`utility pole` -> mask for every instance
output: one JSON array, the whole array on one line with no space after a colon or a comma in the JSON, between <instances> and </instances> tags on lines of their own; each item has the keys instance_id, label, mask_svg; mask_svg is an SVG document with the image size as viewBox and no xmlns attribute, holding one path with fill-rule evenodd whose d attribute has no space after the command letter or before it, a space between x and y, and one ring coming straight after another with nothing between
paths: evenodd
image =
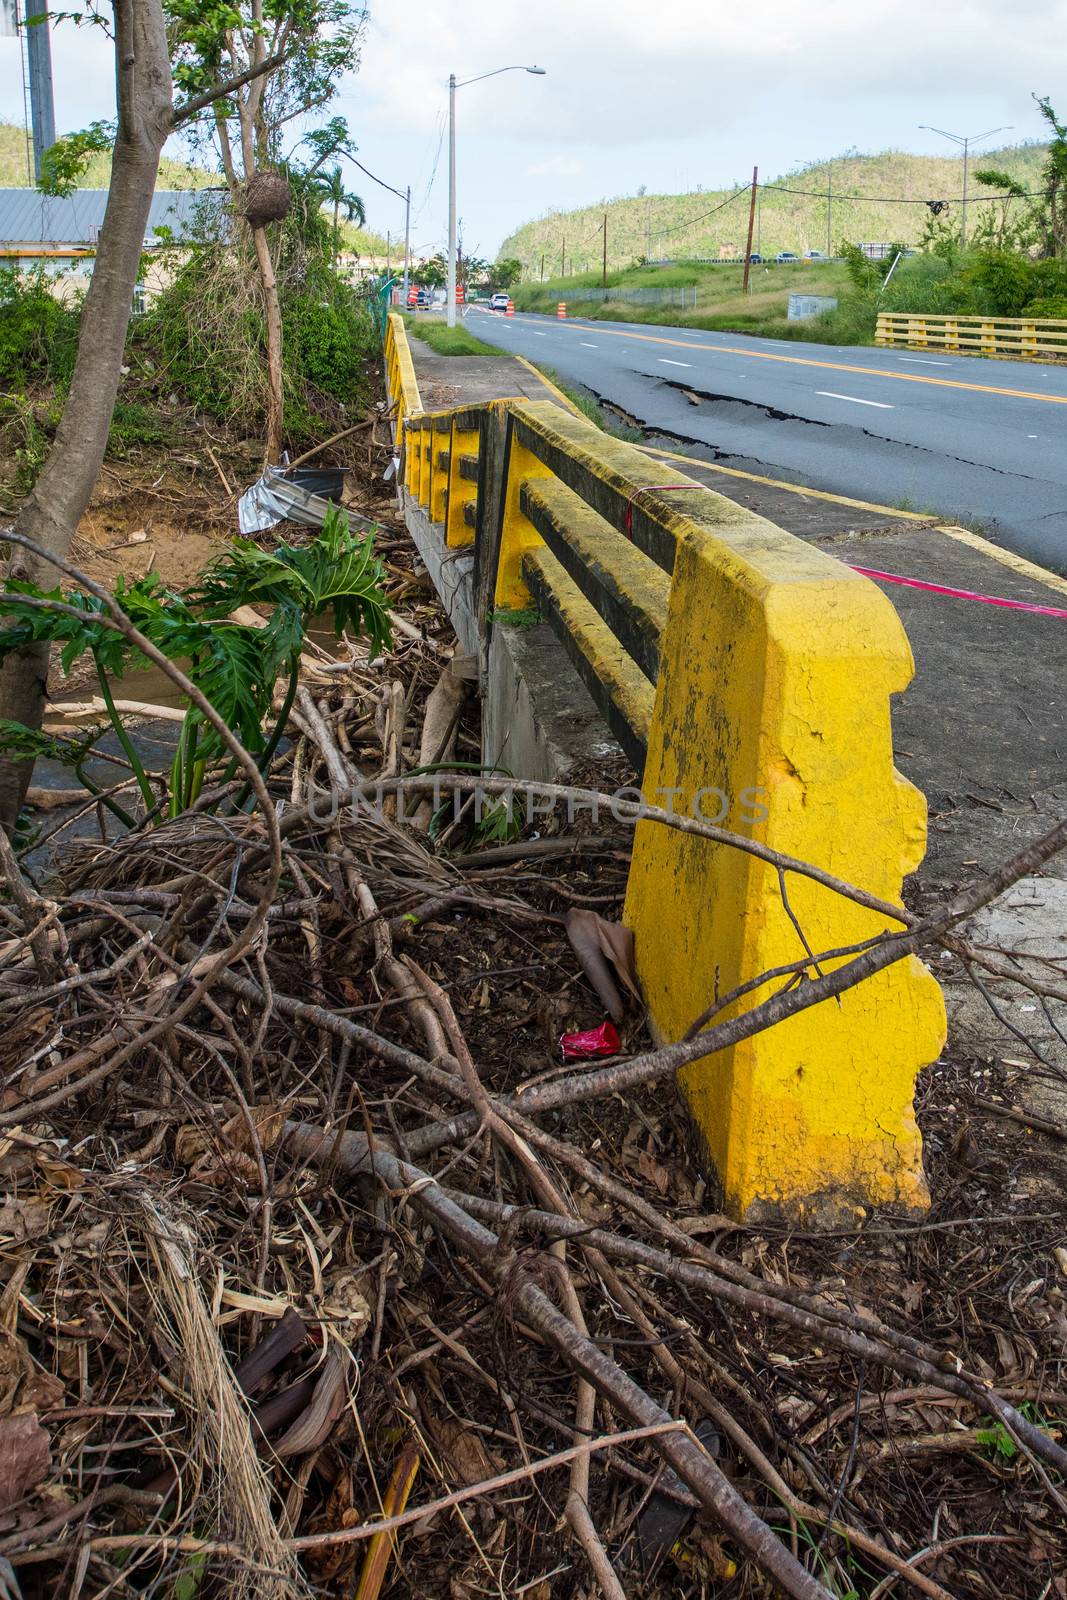
<instances>
[{"instance_id":1,"label":"utility pole","mask_svg":"<svg viewBox=\"0 0 1067 1600\"><path fill-rule=\"evenodd\" d=\"M746 295L749 291L749 282L757 193L758 167L754 166L751 189L751 194L743 277L742 292Z\"/></svg>"},{"instance_id":2,"label":"utility pole","mask_svg":"<svg viewBox=\"0 0 1067 1600\"><path fill-rule=\"evenodd\" d=\"M603 241L602 264L602 284L605 288L607 284L607 229L608 217L606 211L603 216Z\"/></svg>"},{"instance_id":3,"label":"utility pole","mask_svg":"<svg viewBox=\"0 0 1067 1600\"><path fill-rule=\"evenodd\" d=\"M449 174L448 197L448 247L446 305L446 322L448 327L454 327L456 323L456 140L455 113L456 77L453 72L449 77Z\"/></svg>"},{"instance_id":4,"label":"utility pole","mask_svg":"<svg viewBox=\"0 0 1067 1600\"><path fill-rule=\"evenodd\" d=\"M918 125L925 131L931 131L949 139L963 149L963 184L961 218L961 248L965 248L967 236L968 179L969 169L969 148L972 143L976 144L1000 132L1012 131L1013 125L1007 125L995 128L973 136L963 136L929 125Z\"/></svg>"},{"instance_id":5,"label":"utility pole","mask_svg":"<svg viewBox=\"0 0 1067 1600\"><path fill-rule=\"evenodd\" d=\"M829 258L833 254L831 241L832 233L832 163L828 163L827 205L826 240L826 253Z\"/></svg>"},{"instance_id":6,"label":"utility pole","mask_svg":"<svg viewBox=\"0 0 1067 1600\"><path fill-rule=\"evenodd\" d=\"M564 234L562 241L561 264L561 277L566 277L566 239Z\"/></svg>"},{"instance_id":7,"label":"utility pole","mask_svg":"<svg viewBox=\"0 0 1067 1600\"><path fill-rule=\"evenodd\" d=\"M539 281L543 282L544 278L545 254L542 252L540 260L540 277Z\"/></svg>"},{"instance_id":8,"label":"utility pole","mask_svg":"<svg viewBox=\"0 0 1067 1600\"><path fill-rule=\"evenodd\" d=\"M647 207L646 222L646 261L651 261L652 257L652 224L651 201Z\"/></svg>"},{"instance_id":9,"label":"utility pole","mask_svg":"<svg viewBox=\"0 0 1067 1600\"><path fill-rule=\"evenodd\" d=\"M387 274L391 274L391 233L387 230L387 240L386 263Z\"/></svg>"},{"instance_id":10,"label":"utility pole","mask_svg":"<svg viewBox=\"0 0 1067 1600\"><path fill-rule=\"evenodd\" d=\"M43 153L56 142L52 69L47 0L24 0L24 24L27 37L35 178L41 180Z\"/></svg>"},{"instance_id":11,"label":"utility pole","mask_svg":"<svg viewBox=\"0 0 1067 1600\"><path fill-rule=\"evenodd\" d=\"M404 252L404 268L402 303L406 308L410 279L410 212L411 190L409 184L406 189L405 239Z\"/></svg>"}]
</instances>

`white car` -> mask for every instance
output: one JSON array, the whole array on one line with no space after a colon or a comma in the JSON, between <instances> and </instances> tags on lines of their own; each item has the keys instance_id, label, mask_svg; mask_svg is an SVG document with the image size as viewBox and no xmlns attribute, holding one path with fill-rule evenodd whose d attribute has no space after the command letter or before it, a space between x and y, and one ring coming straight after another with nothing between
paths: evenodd
<instances>
[{"instance_id":1,"label":"white car","mask_svg":"<svg viewBox=\"0 0 1067 1600\"><path fill-rule=\"evenodd\" d=\"M509 303L509 295L505 292L496 292L491 297L489 301L489 309L495 311L506 311Z\"/></svg>"}]
</instances>

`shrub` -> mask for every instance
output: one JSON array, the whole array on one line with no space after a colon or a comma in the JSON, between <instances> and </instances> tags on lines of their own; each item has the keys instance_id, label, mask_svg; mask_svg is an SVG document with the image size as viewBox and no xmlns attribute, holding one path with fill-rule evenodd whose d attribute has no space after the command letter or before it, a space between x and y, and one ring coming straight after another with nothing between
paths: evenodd
<instances>
[{"instance_id":1,"label":"shrub","mask_svg":"<svg viewBox=\"0 0 1067 1600\"><path fill-rule=\"evenodd\" d=\"M77 308L63 302L52 293L47 275L39 270L29 272L0 267L0 385L9 390L24 390L34 382L50 380L64 384L69 381L76 353L79 317Z\"/></svg>"},{"instance_id":2,"label":"shrub","mask_svg":"<svg viewBox=\"0 0 1067 1600\"><path fill-rule=\"evenodd\" d=\"M166 382L196 407L222 420L251 430L262 424L267 403L266 332L257 276L241 237L223 229L216 214L205 219L203 236L191 251L184 251L172 281L136 328L134 336L166 373ZM286 430L288 444L298 446L342 424L349 411L362 407L367 397L367 364L377 356L377 341L368 306L332 268L330 233L296 177L293 208L278 242L276 271L283 323Z\"/></svg>"},{"instance_id":3,"label":"shrub","mask_svg":"<svg viewBox=\"0 0 1067 1600\"><path fill-rule=\"evenodd\" d=\"M1030 301L1023 309L1025 315L1037 318L1050 318L1067 319L1067 296L1049 296Z\"/></svg>"}]
</instances>

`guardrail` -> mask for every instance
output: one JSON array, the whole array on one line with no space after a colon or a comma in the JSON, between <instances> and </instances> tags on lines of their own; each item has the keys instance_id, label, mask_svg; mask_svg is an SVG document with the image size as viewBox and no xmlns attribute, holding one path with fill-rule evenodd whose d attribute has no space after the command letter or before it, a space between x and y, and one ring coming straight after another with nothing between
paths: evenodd
<instances>
[{"instance_id":1,"label":"guardrail","mask_svg":"<svg viewBox=\"0 0 1067 1600\"><path fill-rule=\"evenodd\" d=\"M393 409L392 415L394 439L399 440L406 417L422 413L422 404L403 320L396 312L389 312L386 318L383 346L387 383Z\"/></svg>"},{"instance_id":2,"label":"guardrail","mask_svg":"<svg viewBox=\"0 0 1067 1600\"><path fill-rule=\"evenodd\" d=\"M983 355L1029 359L1067 358L1067 319L1049 319L935 315L881 312L877 316L875 341L877 345L942 350Z\"/></svg>"},{"instance_id":3,"label":"guardrail","mask_svg":"<svg viewBox=\"0 0 1067 1600\"><path fill-rule=\"evenodd\" d=\"M877 588L830 557L547 401L501 400L471 409L408 417L404 432L406 493L441 526L448 543L474 543L475 602L485 631L498 614L535 608L552 627L639 775L645 801L697 816L809 862L893 902L925 849L925 800L893 767L889 700L913 675L910 648L895 610ZM805 1210L820 1202L926 1204L920 1141L912 1110L915 1076L944 1043L944 1009L938 984L919 962L910 958L821 1007L684 1069L680 1082L733 1214ZM654 1034L664 1043L680 1038L716 997L809 954L848 948L884 930L884 919L803 876L781 879L774 867L738 849L645 820L636 829L625 911ZM719 1013L724 1019L772 994L770 982Z\"/></svg>"}]
</instances>

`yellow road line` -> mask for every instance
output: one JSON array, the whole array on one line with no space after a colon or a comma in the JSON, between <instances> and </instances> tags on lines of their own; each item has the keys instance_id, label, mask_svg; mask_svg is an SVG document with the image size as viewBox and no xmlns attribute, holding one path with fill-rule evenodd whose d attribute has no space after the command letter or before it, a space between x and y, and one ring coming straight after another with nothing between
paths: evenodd
<instances>
[{"instance_id":1,"label":"yellow road line","mask_svg":"<svg viewBox=\"0 0 1067 1600\"><path fill-rule=\"evenodd\" d=\"M765 476L729 468L695 457L644 445L637 445L643 452L735 478L771 486L802 497L817 499L852 508L881 513L892 519L914 521L929 525L936 521L936 516L901 510L826 491L821 491Z\"/></svg>"},{"instance_id":2,"label":"yellow road line","mask_svg":"<svg viewBox=\"0 0 1067 1600\"><path fill-rule=\"evenodd\" d=\"M1067 397L966 382L962 380L946 380L930 376L909 374L848 364L726 346L697 344L690 340L680 340L607 328L603 322L587 325L569 320L558 325L573 331L595 331L606 336L620 337L683 349L707 351L781 363L815 367L914 383L965 390L1004 397L1011 397L1067 405Z\"/></svg>"}]
</instances>

